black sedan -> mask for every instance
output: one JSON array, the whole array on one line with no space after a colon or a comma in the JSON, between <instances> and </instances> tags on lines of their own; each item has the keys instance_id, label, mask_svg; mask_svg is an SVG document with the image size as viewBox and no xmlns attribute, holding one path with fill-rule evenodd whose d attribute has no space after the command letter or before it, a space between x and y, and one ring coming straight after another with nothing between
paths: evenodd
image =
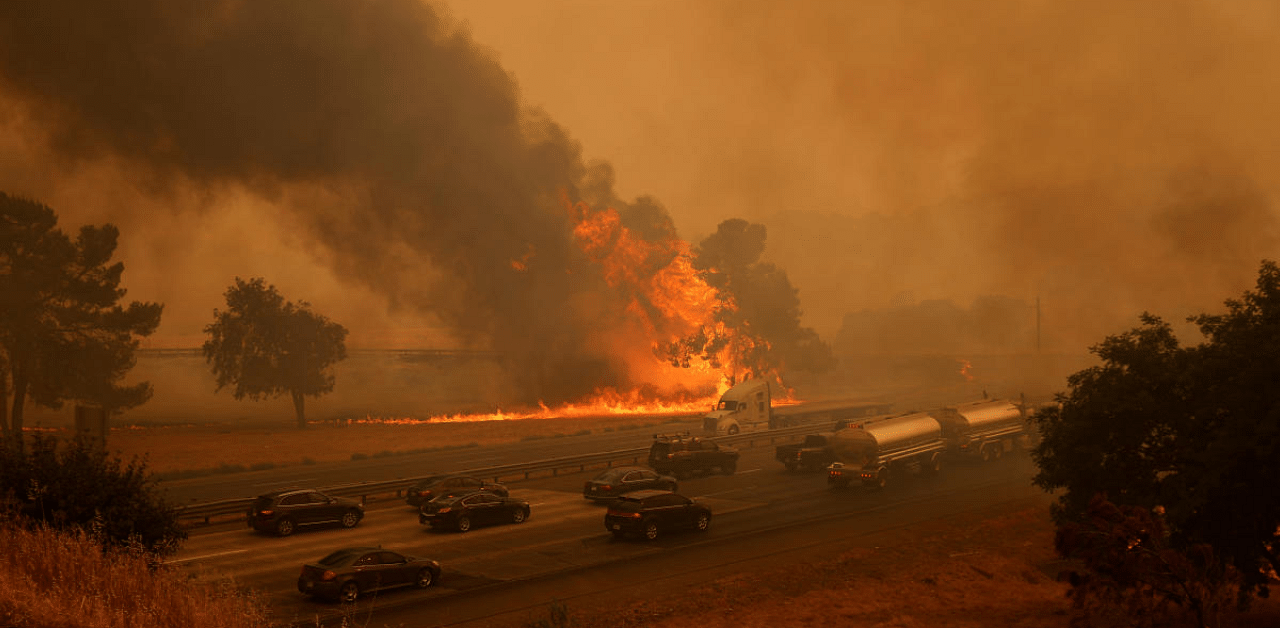
<instances>
[{"instance_id":1,"label":"black sedan","mask_svg":"<svg viewBox=\"0 0 1280 628\"><path fill-rule=\"evenodd\" d=\"M508 488L501 484L488 482L480 478L462 475L433 475L418 481L406 490L406 503L416 508L433 499L444 496L454 496L467 494L478 491L488 492L504 497L509 494Z\"/></svg>"},{"instance_id":2,"label":"black sedan","mask_svg":"<svg viewBox=\"0 0 1280 628\"><path fill-rule=\"evenodd\" d=\"M659 474L650 468L631 466L609 468L584 484L583 498L594 500L611 500L622 494L637 490L650 489L675 491L679 488L676 478Z\"/></svg>"},{"instance_id":3,"label":"black sedan","mask_svg":"<svg viewBox=\"0 0 1280 628\"><path fill-rule=\"evenodd\" d=\"M620 538L628 534L637 534L648 540L654 540L663 532L673 529L691 529L704 532L710 525L711 510L703 505L681 495L666 491L644 490L623 495L610 505L605 516L605 526L615 537Z\"/></svg>"},{"instance_id":4,"label":"black sedan","mask_svg":"<svg viewBox=\"0 0 1280 628\"><path fill-rule=\"evenodd\" d=\"M440 564L433 560L414 557L374 547L353 547L335 551L317 562L304 565L297 583L300 592L315 597L326 598L348 603L356 601L359 596L379 590L408 586L427 588L437 581L441 573Z\"/></svg>"},{"instance_id":5,"label":"black sedan","mask_svg":"<svg viewBox=\"0 0 1280 628\"><path fill-rule=\"evenodd\" d=\"M451 528L461 532L466 532L475 526L502 523L522 523L530 516L530 506L528 502L481 491L462 496L441 497L423 504L420 510L419 519L420 524L428 524L433 528Z\"/></svg>"}]
</instances>

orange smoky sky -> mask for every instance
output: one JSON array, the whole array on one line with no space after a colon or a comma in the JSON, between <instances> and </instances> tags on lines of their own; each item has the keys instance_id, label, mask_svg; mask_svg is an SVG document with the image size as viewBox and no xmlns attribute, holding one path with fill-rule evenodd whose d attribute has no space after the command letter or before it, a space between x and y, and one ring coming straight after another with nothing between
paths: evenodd
<instances>
[{"instance_id":1,"label":"orange smoky sky","mask_svg":"<svg viewBox=\"0 0 1280 628\"><path fill-rule=\"evenodd\" d=\"M805 324L832 336L847 313L914 299L952 299L961 304L990 293L1043 302L1047 335L1062 350L1075 351L1133 323L1143 309L1172 318L1212 309L1251 284L1261 258L1276 256L1280 82L1280 15L1272 2L865 2L490 0L449 5L400 2L204 3L195 18L159 2L6 4L0 19L0 190L38 199L58 211L64 230L102 221L118 224L129 297L166 304L155 346L194 346L233 277L260 276L350 328L354 346L484 346L493 336L465 327L457 313L476 306L529 307L495 302L503 289L460 300L458 283L483 277L467 263L468 239L502 248L502 260L522 258L526 245L485 240L522 215L499 211L444 226L405 223L407 214L344 211L346 207L395 208L423 195L457 201L441 190L462 177L487 207L546 202L541 193L564 185L604 203L650 195L665 208L681 237L696 244L726 218L743 218L768 227L766 257L786 270L799 291ZM555 284L564 273L546 278L551 295L582 305L584 291ZM553 220L525 226L554 250L561 240ZM597 161L611 163L614 180L584 184ZM574 322L593 325L590 303L574 309ZM452 165L437 176L419 174L442 163Z\"/></svg>"}]
</instances>

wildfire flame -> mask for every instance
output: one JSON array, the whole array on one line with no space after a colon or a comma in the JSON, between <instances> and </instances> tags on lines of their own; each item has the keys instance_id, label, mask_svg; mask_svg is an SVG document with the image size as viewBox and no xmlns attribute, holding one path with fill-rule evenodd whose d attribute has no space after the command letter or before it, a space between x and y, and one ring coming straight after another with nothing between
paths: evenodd
<instances>
[{"instance_id":1,"label":"wildfire flame","mask_svg":"<svg viewBox=\"0 0 1280 628\"><path fill-rule=\"evenodd\" d=\"M970 372L972 365L970 361L966 359L957 359L957 361L960 365L959 374L964 377L966 382L970 382L974 380L973 376Z\"/></svg>"},{"instance_id":2,"label":"wildfire flame","mask_svg":"<svg viewBox=\"0 0 1280 628\"><path fill-rule=\"evenodd\" d=\"M615 208L597 209L562 195L565 208L574 221L573 237L585 255L600 267L602 278L623 303L617 327L599 332L594 340L625 361L631 381L637 382L633 390L600 389L587 399L550 408L540 403L537 410L436 416L425 419L368 417L355 422L408 423L486 421L639 414L685 414L706 411L741 374L762 376L744 367L744 360L755 353L768 350L768 343L726 325L725 314L737 311L734 302L706 282L695 267L691 245L675 236L650 241L630 232ZM511 261L512 270L523 272L538 261L531 246L522 258Z\"/></svg>"}]
</instances>

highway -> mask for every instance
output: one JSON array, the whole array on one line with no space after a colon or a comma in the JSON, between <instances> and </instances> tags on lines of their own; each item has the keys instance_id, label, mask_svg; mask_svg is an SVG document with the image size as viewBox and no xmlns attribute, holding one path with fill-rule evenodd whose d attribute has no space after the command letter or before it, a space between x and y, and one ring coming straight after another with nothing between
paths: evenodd
<instances>
[{"instance_id":1,"label":"highway","mask_svg":"<svg viewBox=\"0 0 1280 628\"><path fill-rule=\"evenodd\" d=\"M512 494L533 504L528 522L477 529L464 534L428 530L417 523L415 511L397 499L371 503L364 520L352 530L331 527L303 531L289 538L272 537L232 523L197 531L169 562L207 578L225 577L257 590L272 607L275 620L283 625L339 625L344 613L356 612L376 625L433 626L498 625L545 606L554 599L620 594L628 581L639 584L716 572L782 552L808 548L821 552L904 525L1007 504L1048 499L1029 483L1034 467L1025 455L1008 457L988 465L952 464L939 477L912 476L882 492L828 490L823 475L787 473L772 458L771 446L744 450L736 475L700 477L682 482L681 493L697 498L711 507L715 517L708 533L671 534L653 543L614 540L603 527L604 508L581 498L581 486L589 473L538 478L511 484ZM302 563L315 561L336 548L371 544L441 561L444 571L439 584L425 591L406 589L384 592L351 608L311 600L296 592L296 579ZM473 455L495 448L464 450Z\"/></svg>"}]
</instances>

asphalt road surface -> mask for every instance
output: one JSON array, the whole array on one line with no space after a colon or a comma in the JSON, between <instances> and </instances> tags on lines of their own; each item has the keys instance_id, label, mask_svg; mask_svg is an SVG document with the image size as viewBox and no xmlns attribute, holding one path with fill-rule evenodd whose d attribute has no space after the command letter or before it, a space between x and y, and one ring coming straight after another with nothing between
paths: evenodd
<instances>
[{"instance_id":1,"label":"asphalt road surface","mask_svg":"<svg viewBox=\"0 0 1280 628\"><path fill-rule=\"evenodd\" d=\"M363 521L352 530L333 527L302 531L287 539L268 536L239 525L216 526L195 534L169 562L205 575L229 577L260 592L281 624L337 626L344 615L370 626L470 626L516 624L556 600L584 600L641 595L656 583L698 582L766 560L809 552L824 555L905 526L973 511L1048 500L1029 480L1035 468L1024 454L985 464L953 464L939 476L908 476L883 491L829 490L823 474L785 473L769 446L744 450L735 475L703 477L682 481L680 492L706 503L715 514L709 532L672 533L652 543L613 539L603 526L604 507L582 499L581 486L590 474L560 475L511 484L512 494L533 504L528 522L476 529L466 533L433 531L417 523L415 510L397 500L371 504ZM301 564L314 561L339 547L375 545L441 561L444 573L436 586L424 591L405 589L383 592L350 606L313 601L295 590ZM511 462L534 459L516 451L495 455L524 455ZM463 453L489 453L489 447Z\"/></svg>"}]
</instances>

